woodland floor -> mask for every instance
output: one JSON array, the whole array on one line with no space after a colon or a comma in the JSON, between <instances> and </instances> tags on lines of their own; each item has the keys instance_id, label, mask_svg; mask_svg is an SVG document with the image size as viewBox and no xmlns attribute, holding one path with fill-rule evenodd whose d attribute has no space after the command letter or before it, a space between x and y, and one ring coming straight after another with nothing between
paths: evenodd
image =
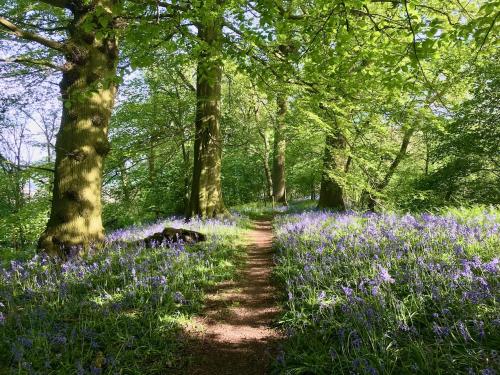
<instances>
[{"instance_id":1,"label":"woodland floor","mask_svg":"<svg viewBox=\"0 0 500 375\"><path fill-rule=\"evenodd\" d=\"M276 299L276 291L271 280L272 262L272 227L270 219L254 220L252 230L248 236L248 246L246 263L238 280L219 284L216 290L206 295L206 306L200 317L196 318L195 323L187 328L190 342L188 346L190 359L186 374L195 375L222 375L231 374L244 375L268 373L271 362L276 356L280 333L271 327L279 312Z\"/></svg>"}]
</instances>

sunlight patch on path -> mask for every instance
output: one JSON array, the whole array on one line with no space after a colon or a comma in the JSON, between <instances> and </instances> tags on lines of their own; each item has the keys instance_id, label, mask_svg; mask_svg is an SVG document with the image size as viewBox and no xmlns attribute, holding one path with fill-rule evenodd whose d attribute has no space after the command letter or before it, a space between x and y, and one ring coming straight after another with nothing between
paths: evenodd
<instances>
[{"instance_id":1,"label":"sunlight patch on path","mask_svg":"<svg viewBox=\"0 0 500 375\"><path fill-rule=\"evenodd\" d=\"M273 238L271 222L266 220L254 221L254 228L247 236L248 243L247 260L239 280L221 283L216 290L206 296L206 306L202 316L195 319L186 329L189 336L188 349L193 360L188 365L187 373L192 375L215 374L236 374L240 375L267 374L271 361L275 358L280 335L271 325L279 313L276 298L276 292L270 278L273 266L272 257L272 242Z\"/></svg>"}]
</instances>

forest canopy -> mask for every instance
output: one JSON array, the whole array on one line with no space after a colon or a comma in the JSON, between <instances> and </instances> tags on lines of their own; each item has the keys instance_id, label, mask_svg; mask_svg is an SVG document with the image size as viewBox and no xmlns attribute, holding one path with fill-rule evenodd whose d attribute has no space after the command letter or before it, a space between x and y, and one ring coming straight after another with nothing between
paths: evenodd
<instances>
[{"instance_id":1,"label":"forest canopy","mask_svg":"<svg viewBox=\"0 0 500 375\"><path fill-rule=\"evenodd\" d=\"M0 162L1 214L0 239L4 245L18 248L35 243L50 254L102 240L105 228L116 228L169 215L212 217L228 213L228 207L259 200L282 205L295 198L319 199L319 207L341 210L426 210L442 206L498 203L500 198L498 103L498 1L364 1L200 0L193 1L59 0L55 1L4 1L0 2L1 146Z\"/></svg>"},{"instance_id":2,"label":"forest canopy","mask_svg":"<svg viewBox=\"0 0 500 375\"><path fill-rule=\"evenodd\" d=\"M238 374L356 375L435 374L496 375L500 368L500 135L499 0L0 0L0 374Z\"/></svg>"}]
</instances>

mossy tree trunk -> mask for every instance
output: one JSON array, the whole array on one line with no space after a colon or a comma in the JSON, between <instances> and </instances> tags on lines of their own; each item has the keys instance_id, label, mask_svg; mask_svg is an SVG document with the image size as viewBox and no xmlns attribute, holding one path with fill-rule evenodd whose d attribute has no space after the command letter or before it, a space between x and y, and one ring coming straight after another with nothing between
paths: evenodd
<instances>
[{"instance_id":1,"label":"mossy tree trunk","mask_svg":"<svg viewBox=\"0 0 500 375\"><path fill-rule=\"evenodd\" d=\"M323 168L319 200L318 205L319 208L326 208L340 211L345 210L345 205L343 197L343 191L342 187L335 178L334 174L337 169L336 154L337 150L345 148L345 139L342 134L337 133L335 134L327 134L325 144L323 163Z\"/></svg>"},{"instance_id":2,"label":"mossy tree trunk","mask_svg":"<svg viewBox=\"0 0 500 375\"><path fill-rule=\"evenodd\" d=\"M108 125L113 107L116 90L115 80L118 57L118 47L112 28L113 21L112 8L114 1L102 1L88 2L73 1L71 7L74 18L68 28L69 38L66 43L67 49L65 53L66 62L60 87L64 105L60 127L56 140L56 158L51 212L47 226L39 241L38 248L52 255L66 256L71 252L86 249L89 244L103 240L104 234L101 216L101 189L103 161L109 150L108 135ZM89 23L97 26L93 30L84 29ZM105 17L109 22L104 22Z\"/></svg>"},{"instance_id":3,"label":"mossy tree trunk","mask_svg":"<svg viewBox=\"0 0 500 375\"><path fill-rule=\"evenodd\" d=\"M272 171L272 178L274 202L279 203L287 204L286 192L285 169L286 140L284 133L286 124L285 119L287 111L287 104L286 97L280 94L277 99L278 112L277 113L277 118L274 131L273 164Z\"/></svg>"},{"instance_id":4,"label":"mossy tree trunk","mask_svg":"<svg viewBox=\"0 0 500 375\"><path fill-rule=\"evenodd\" d=\"M198 24L198 35L201 47L201 52L199 56L197 70L195 134L194 145L194 155L193 174L189 208L187 212L187 217L197 216L202 217L213 217L226 212L222 196L221 179L222 143L220 124L221 86L222 64L221 58L222 48L222 30L223 20L220 5L215 4Z\"/></svg>"}]
</instances>

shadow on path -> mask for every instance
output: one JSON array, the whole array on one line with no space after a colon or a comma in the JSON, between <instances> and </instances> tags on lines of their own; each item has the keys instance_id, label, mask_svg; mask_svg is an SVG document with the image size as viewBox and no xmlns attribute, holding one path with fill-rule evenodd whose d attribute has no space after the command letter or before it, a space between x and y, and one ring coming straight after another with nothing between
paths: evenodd
<instances>
[{"instance_id":1,"label":"shadow on path","mask_svg":"<svg viewBox=\"0 0 500 375\"><path fill-rule=\"evenodd\" d=\"M268 373L270 365L276 356L281 334L270 326L279 314L274 286L271 281L272 263L272 228L270 219L262 219L253 221L254 225L248 236L248 247L246 263L239 280L223 283L213 292L206 296L206 306L202 316L195 319L195 324L186 328L188 339L187 345L191 359L187 367L187 375L227 375L231 374L242 375L262 375Z\"/></svg>"}]
</instances>

